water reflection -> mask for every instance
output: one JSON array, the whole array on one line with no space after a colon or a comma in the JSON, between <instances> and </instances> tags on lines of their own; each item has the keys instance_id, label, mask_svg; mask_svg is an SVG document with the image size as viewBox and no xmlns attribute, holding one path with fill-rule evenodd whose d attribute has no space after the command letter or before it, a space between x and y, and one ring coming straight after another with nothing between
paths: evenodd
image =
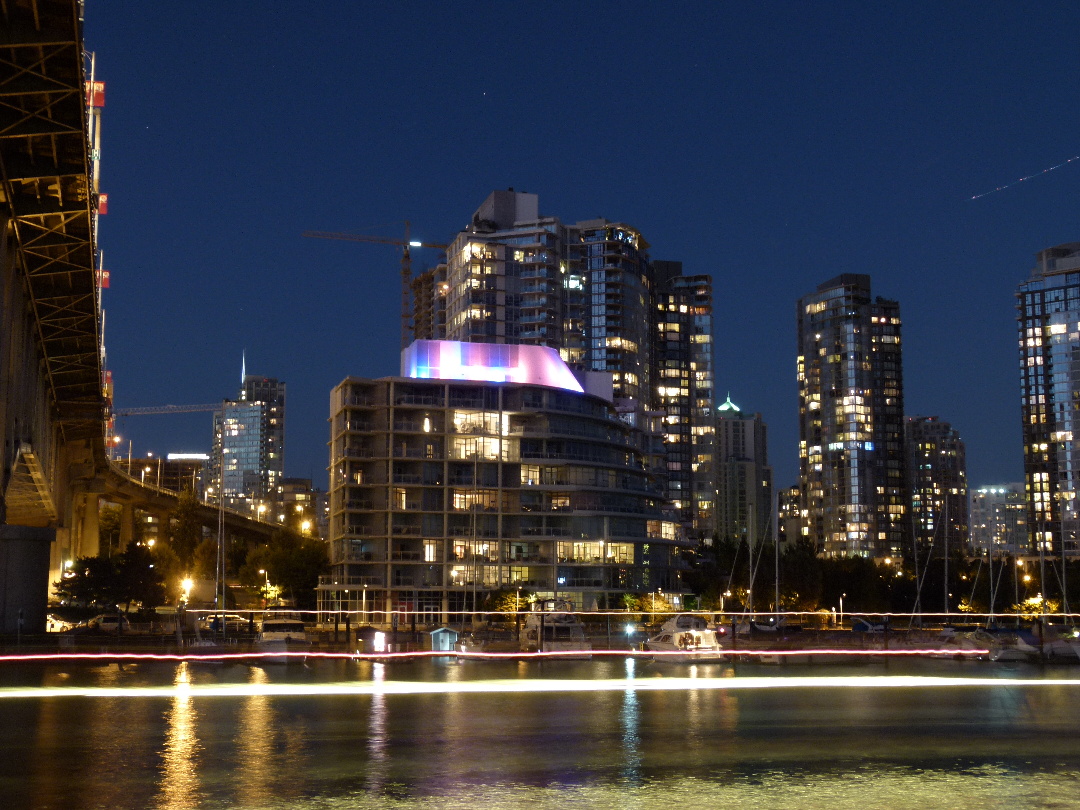
<instances>
[{"instance_id":1,"label":"water reflection","mask_svg":"<svg viewBox=\"0 0 1080 810\"><path fill-rule=\"evenodd\" d=\"M265 808L303 810L367 807L385 810L560 808L568 806L713 808L727 806L826 808L949 806L950 796L961 797L963 806L1071 806L1079 779L1080 670L1016 672L1031 680L982 679L981 684L851 680L825 683L802 676L775 676L755 685L764 668L741 667L744 677L731 678L731 669L708 664L676 667L621 660L601 662L324 664L311 667L163 666L81 669L64 692L0 689L0 794L3 810L20 806L50 807ZM395 685L452 687L451 691L401 691ZM23 681L59 685L64 679L51 676ZM935 664L935 674L961 673ZM376 688L355 692L358 680Z\"/></svg>"},{"instance_id":2,"label":"water reflection","mask_svg":"<svg viewBox=\"0 0 1080 810\"><path fill-rule=\"evenodd\" d=\"M276 764L273 757L275 728L274 716L269 697L264 694L254 693L243 701L239 712L237 742L240 761L234 772L237 782L237 789L243 804L251 806L264 805L273 795L273 776ZM251 667L249 680L252 684L263 685L269 682L266 671L260 667Z\"/></svg>"},{"instance_id":3,"label":"water reflection","mask_svg":"<svg viewBox=\"0 0 1080 810\"><path fill-rule=\"evenodd\" d=\"M196 725L198 717L190 691L190 668L186 661L177 665L174 683L176 693L166 717L166 739L162 757L162 775L159 798L156 805L163 810L184 810L199 806L199 783L197 763L199 744L196 734Z\"/></svg>"},{"instance_id":4,"label":"water reflection","mask_svg":"<svg viewBox=\"0 0 1080 810\"><path fill-rule=\"evenodd\" d=\"M628 787L637 787L641 781L640 769L642 762L640 747L640 724L638 694L631 688L623 692L622 708L620 714L620 719L622 734L622 757L621 780ZM631 680L634 676L635 659L626 659L626 677Z\"/></svg>"},{"instance_id":5,"label":"water reflection","mask_svg":"<svg viewBox=\"0 0 1080 810\"><path fill-rule=\"evenodd\" d=\"M368 758L366 784L366 791L378 795L383 793L386 787L388 774L388 760L387 719L388 712L386 695L382 693L372 694L369 715L367 748ZM373 664L371 677L374 682L383 682L386 678L386 665L379 663Z\"/></svg>"}]
</instances>

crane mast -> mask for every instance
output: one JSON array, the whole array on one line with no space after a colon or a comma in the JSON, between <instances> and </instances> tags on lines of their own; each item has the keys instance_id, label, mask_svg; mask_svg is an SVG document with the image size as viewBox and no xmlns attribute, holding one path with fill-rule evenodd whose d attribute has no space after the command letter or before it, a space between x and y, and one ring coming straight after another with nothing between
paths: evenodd
<instances>
[{"instance_id":1,"label":"crane mast","mask_svg":"<svg viewBox=\"0 0 1080 810\"><path fill-rule=\"evenodd\" d=\"M404 239L400 240L392 238L345 233L307 231L303 233L303 237L341 240L393 245L402 248L401 271L401 348L408 347L411 329L411 313L410 298L412 277L411 268L411 248L431 248L445 251L448 245L444 244L415 241L411 239L410 221L404 221Z\"/></svg>"}]
</instances>

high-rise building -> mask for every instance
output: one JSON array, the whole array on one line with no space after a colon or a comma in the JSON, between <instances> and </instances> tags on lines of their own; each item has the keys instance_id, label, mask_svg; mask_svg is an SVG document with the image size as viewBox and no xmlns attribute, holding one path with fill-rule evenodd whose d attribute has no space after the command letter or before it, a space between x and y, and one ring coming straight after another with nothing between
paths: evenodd
<instances>
[{"instance_id":1,"label":"high-rise building","mask_svg":"<svg viewBox=\"0 0 1080 810\"><path fill-rule=\"evenodd\" d=\"M1047 551L1077 555L1080 529L1080 412L1075 408L1080 395L1080 243L1068 243L1041 251L1029 280L1021 284L1017 292L1021 388L1021 407L1024 455L1024 478L1028 507L1027 521L1032 542L1027 552Z\"/></svg>"},{"instance_id":2,"label":"high-rise building","mask_svg":"<svg viewBox=\"0 0 1080 810\"><path fill-rule=\"evenodd\" d=\"M966 478L966 453L964 443L953 426L933 416L918 416L906 418L905 440L914 536L921 552L928 552L930 557L940 557L961 550L968 551L968 490Z\"/></svg>"},{"instance_id":3,"label":"high-rise building","mask_svg":"<svg viewBox=\"0 0 1080 810\"><path fill-rule=\"evenodd\" d=\"M493 346L445 341L418 341L404 353L402 376L377 379L347 378L331 394L330 574L319 584L321 608L392 611L405 607L446 622L445 612L472 609L492 590L523 591L571 599L578 608L621 607L620 595L660 589L677 597L681 592L682 553L689 547L662 511L662 490L643 465L642 434L620 419L612 404L610 378L605 390L580 382L551 347Z\"/></svg>"},{"instance_id":4,"label":"high-rise building","mask_svg":"<svg viewBox=\"0 0 1080 810\"><path fill-rule=\"evenodd\" d=\"M537 195L510 190L492 192L447 249L447 263L420 275L413 285L416 338L546 346L556 349L573 369L611 374L615 401L624 421L645 430L658 423L664 439L669 495L680 520L697 535L712 535L715 485L712 458L712 290L709 276L683 276L681 263L651 261L646 241L635 227L598 218L568 225L553 217L540 215Z\"/></svg>"},{"instance_id":5,"label":"high-rise building","mask_svg":"<svg viewBox=\"0 0 1080 810\"><path fill-rule=\"evenodd\" d=\"M974 553L994 557L1006 555L1013 556L1026 553L1029 548L1027 529L1027 503L1022 482L980 487L971 492L970 503L971 546Z\"/></svg>"},{"instance_id":6,"label":"high-rise building","mask_svg":"<svg viewBox=\"0 0 1080 810\"><path fill-rule=\"evenodd\" d=\"M772 470L768 463L767 452L767 429L760 413L744 414L729 398L717 408L716 433L717 479L717 533L720 538L748 543L752 546L762 542L771 542L776 532L774 523Z\"/></svg>"},{"instance_id":7,"label":"high-rise building","mask_svg":"<svg viewBox=\"0 0 1080 810\"><path fill-rule=\"evenodd\" d=\"M284 463L285 383L272 378L244 375L238 401L226 400L214 415L214 440L211 464L213 485L207 493L213 501L223 496L225 506L240 511L247 511L270 521L278 510Z\"/></svg>"},{"instance_id":8,"label":"high-rise building","mask_svg":"<svg viewBox=\"0 0 1080 810\"><path fill-rule=\"evenodd\" d=\"M910 503L904 466L904 432L899 303L871 295L869 275L843 274L820 285L815 292L799 299L797 317L801 510L805 520L804 535L816 544L819 554L832 557L853 556L881 557L901 555L904 549Z\"/></svg>"},{"instance_id":9,"label":"high-rise building","mask_svg":"<svg viewBox=\"0 0 1080 810\"><path fill-rule=\"evenodd\" d=\"M657 284L656 305L656 331L652 362L655 396L663 421L662 430L667 450L665 455L668 496L681 520L695 528L699 539L711 539L716 530L716 486L712 324L712 279L706 275L682 276L682 262L653 261Z\"/></svg>"}]
</instances>

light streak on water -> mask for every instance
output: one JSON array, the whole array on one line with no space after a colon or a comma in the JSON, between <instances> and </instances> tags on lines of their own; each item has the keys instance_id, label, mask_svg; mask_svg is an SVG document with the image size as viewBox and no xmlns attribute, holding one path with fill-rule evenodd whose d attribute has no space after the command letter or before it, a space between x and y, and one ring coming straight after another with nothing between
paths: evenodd
<instances>
[{"instance_id":1,"label":"light streak on water","mask_svg":"<svg viewBox=\"0 0 1080 810\"><path fill-rule=\"evenodd\" d=\"M467 652L423 650L419 651L376 653L342 652L307 652L166 654L105 652L101 653L37 653L0 656L0 666L6 662L82 662L99 663L174 662L205 663L214 662L257 663L271 659L277 663L286 658L299 662L305 660L360 660L376 662L430 658L457 658L461 660L530 660L611 657L649 660L669 658L683 661L689 654L682 651L595 650L540 652ZM924 657L979 658L989 655L989 649L920 648L916 649L805 648L779 650L757 649L721 650L719 654L705 654L696 659L704 662L735 658L756 658L820 656L861 658L874 657Z\"/></svg>"},{"instance_id":2,"label":"light streak on water","mask_svg":"<svg viewBox=\"0 0 1080 810\"><path fill-rule=\"evenodd\" d=\"M919 689L949 687L1080 687L1080 678L1008 678L874 675L870 676L794 676L701 678L697 677L637 677L602 679L497 679L452 682L396 681L335 682L320 684L272 683L214 684L178 683L172 686L140 687L104 687L82 686L52 687L17 687L0 689L0 699L62 697L107 698L183 698L236 697L258 695L281 696L366 696L444 694L491 694L681 691L727 691L815 689Z\"/></svg>"}]
</instances>

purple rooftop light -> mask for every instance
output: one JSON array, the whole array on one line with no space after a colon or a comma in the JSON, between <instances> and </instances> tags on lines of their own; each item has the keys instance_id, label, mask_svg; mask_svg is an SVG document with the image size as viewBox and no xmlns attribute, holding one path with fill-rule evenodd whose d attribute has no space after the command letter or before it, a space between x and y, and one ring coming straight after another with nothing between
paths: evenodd
<instances>
[{"instance_id":1,"label":"purple rooftop light","mask_svg":"<svg viewBox=\"0 0 1080 810\"><path fill-rule=\"evenodd\" d=\"M402 376L417 379L445 379L496 382L509 382L547 386L583 393L582 386L554 348L540 346L476 343L453 341L418 340L402 351Z\"/></svg>"}]
</instances>

